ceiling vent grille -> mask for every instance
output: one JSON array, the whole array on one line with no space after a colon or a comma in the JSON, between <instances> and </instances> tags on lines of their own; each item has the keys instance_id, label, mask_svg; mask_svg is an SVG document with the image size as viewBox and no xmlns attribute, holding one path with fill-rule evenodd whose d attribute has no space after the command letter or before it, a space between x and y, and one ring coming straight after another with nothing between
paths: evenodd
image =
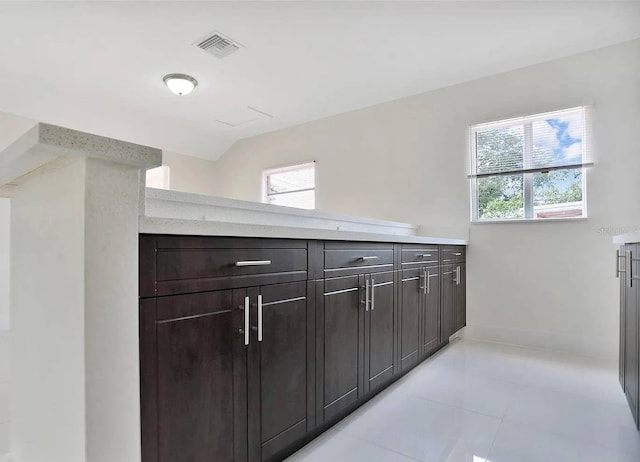
<instances>
[{"instance_id":1,"label":"ceiling vent grille","mask_svg":"<svg viewBox=\"0 0 640 462\"><path fill-rule=\"evenodd\" d=\"M239 50L242 45L228 37L216 31L214 31L203 38L195 42L194 45L208 53L219 58L223 58Z\"/></svg>"}]
</instances>

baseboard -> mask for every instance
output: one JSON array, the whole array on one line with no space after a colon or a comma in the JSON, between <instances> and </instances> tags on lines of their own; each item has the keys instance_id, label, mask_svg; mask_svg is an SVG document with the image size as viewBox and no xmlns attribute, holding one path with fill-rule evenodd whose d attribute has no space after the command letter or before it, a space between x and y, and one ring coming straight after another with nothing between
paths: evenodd
<instances>
[{"instance_id":1,"label":"baseboard","mask_svg":"<svg viewBox=\"0 0 640 462\"><path fill-rule=\"evenodd\" d=\"M460 333L462 337L467 339L492 342L542 350L564 353L600 359L610 363L616 366L618 359L618 339L607 341L601 338L595 339L591 337L571 335L553 332L479 325L467 325Z\"/></svg>"}]
</instances>

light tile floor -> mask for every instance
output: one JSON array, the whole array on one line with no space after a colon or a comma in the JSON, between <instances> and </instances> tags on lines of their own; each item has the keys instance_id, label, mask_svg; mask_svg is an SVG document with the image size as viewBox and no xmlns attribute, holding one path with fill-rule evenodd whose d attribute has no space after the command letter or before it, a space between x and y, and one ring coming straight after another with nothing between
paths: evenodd
<instances>
[{"instance_id":1,"label":"light tile floor","mask_svg":"<svg viewBox=\"0 0 640 462\"><path fill-rule=\"evenodd\" d=\"M464 340L458 340L422 364L402 379L289 458L288 462L410 461L445 462L640 462L640 433L636 430L619 383L616 366L602 361L556 353Z\"/></svg>"}]
</instances>

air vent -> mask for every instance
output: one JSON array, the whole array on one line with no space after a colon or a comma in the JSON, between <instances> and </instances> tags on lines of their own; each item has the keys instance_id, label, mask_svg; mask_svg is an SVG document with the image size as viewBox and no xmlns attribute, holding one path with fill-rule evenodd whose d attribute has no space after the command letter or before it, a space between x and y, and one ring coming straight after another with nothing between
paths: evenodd
<instances>
[{"instance_id":1,"label":"air vent","mask_svg":"<svg viewBox=\"0 0 640 462\"><path fill-rule=\"evenodd\" d=\"M228 37L216 31L214 31L193 44L208 53L219 58L223 58L239 50L242 45Z\"/></svg>"}]
</instances>

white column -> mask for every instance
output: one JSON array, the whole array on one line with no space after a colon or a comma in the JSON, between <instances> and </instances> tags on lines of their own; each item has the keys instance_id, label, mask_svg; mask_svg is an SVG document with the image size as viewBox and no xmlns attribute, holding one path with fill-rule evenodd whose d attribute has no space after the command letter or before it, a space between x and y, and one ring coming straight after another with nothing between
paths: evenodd
<instances>
[{"instance_id":1,"label":"white column","mask_svg":"<svg viewBox=\"0 0 640 462\"><path fill-rule=\"evenodd\" d=\"M39 124L0 155L0 188L11 197L11 353L12 371L10 395L11 429L10 450L16 462L104 462L140 460L140 422L138 344L138 229L141 180L145 169L161 165L161 152L150 148L43 124Z\"/></svg>"}]
</instances>

